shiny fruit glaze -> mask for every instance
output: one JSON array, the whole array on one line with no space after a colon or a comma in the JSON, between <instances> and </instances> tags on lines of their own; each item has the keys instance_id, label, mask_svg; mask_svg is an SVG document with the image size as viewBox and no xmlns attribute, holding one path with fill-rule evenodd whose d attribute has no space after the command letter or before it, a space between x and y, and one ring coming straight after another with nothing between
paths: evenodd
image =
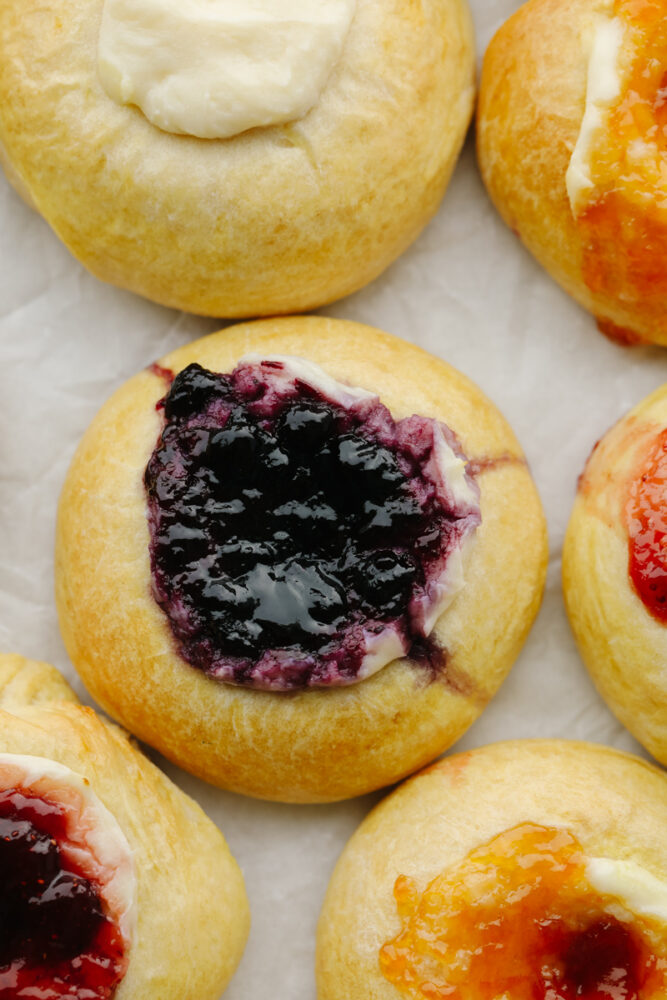
<instances>
[{"instance_id":1,"label":"shiny fruit glaze","mask_svg":"<svg viewBox=\"0 0 667 1000\"><path fill-rule=\"evenodd\" d=\"M595 141L591 156L591 176L597 198L578 218L584 247L583 274L586 282L594 293L618 295L619 291L634 298L661 297L667 293L667 197L667 20L664 0L615 0L614 12L624 25L623 62L628 51L632 54L629 68L623 63L623 84L620 97L607 114L604 132Z\"/></svg>"},{"instance_id":2,"label":"shiny fruit glaze","mask_svg":"<svg viewBox=\"0 0 667 1000\"><path fill-rule=\"evenodd\" d=\"M63 806L16 788L0 790L0 1000L57 1000L74 997L78 1000L110 1000L126 969L125 946L119 928L107 917L98 886L85 876L71 856L67 830L67 816Z\"/></svg>"},{"instance_id":3,"label":"shiny fruit glaze","mask_svg":"<svg viewBox=\"0 0 667 1000\"><path fill-rule=\"evenodd\" d=\"M348 684L363 678L373 655L381 666L412 649L429 648L431 629L423 625L436 601L451 555L479 522L478 489L466 475L471 503L459 503L440 480L438 455L446 447L460 455L454 434L435 421L416 416L395 422L387 408L370 393L346 406L291 373L280 361L241 363L231 374L215 374L193 363L177 375L163 403L165 426L145 472L153 593L167 617L183 659L215 679L240 685L275 691Z\"/></svg>"},{"instance_id":4,"label":"shiny fruit glaze","mask_svg":"<svg viewBox=\"0 0 667 1000\"><path fill-rule=\"evenodd\" d=\"M658 435L639 476L634 479L631 485L625 511L629 540L629 573L632 585L648 611L660 622L667 623L667 429Z\"/></svg>"},{"instance_id":5,"label":"shiny fruit glaze","mask_svg":"<svg viewBox=\"0 0 667 1000\"><path fill-rule=\"evenodd\" d=\"M630 1000L664 997L667 986L667 942L647 923L636 919L620 920L621 911L586 882L585 857L578 841L565 830L524 824L499 835L435 878L422 893L405 875L397 879L394 892L403 930L380 950L380 966L385 977L407 997L418 1000Z\"/></svg>"}]
</instances>

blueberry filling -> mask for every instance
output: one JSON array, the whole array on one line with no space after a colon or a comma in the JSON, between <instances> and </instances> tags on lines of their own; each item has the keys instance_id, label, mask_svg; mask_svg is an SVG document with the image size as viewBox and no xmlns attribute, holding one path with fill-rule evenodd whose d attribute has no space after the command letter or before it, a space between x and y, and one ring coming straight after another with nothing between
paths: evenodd
<instances>
[{"instance_id":1,"label":"blueberry filling","mask_svg":"<svg viewBox=\"0 0 667 1000\"><path fill-rule=\"evenodd\" d=\"M105 1000L112 996L122 975L124 944L115 926L108 918L97 886L87 878L74 862L63 855L60 844L67 840L65 815L61 807L13 788L0 792L0 999L19 997L44 997L49 1000L74 994L94 1000Z\"/></svg>"},{"instance_id":2,"label":"blueberry filling","mask_svg":"<svg viewBox=\"0 0 667 1000\"><path fill-rule=\"evenodd\" d=\"M190 664L225 682L276 690L353 683L425 639L455 582L447 569L451 554L479 524L478 494L473 479L462 473L456 491L446 480L442 455L462 468L461 451L451 431L431 420L414 416L396 423L377 397L332 382L303 377L297 359L242 363L229 375L215 374L193 363L176 376L162 404L165 426L145 471L153 594L168 618L180 652Z\"/></svg>"}]
</instances>

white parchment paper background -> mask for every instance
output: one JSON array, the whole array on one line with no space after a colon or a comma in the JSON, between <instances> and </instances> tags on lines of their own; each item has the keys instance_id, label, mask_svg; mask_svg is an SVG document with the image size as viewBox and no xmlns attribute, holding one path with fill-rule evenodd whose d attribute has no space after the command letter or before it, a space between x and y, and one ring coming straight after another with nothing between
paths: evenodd
<instances>
[{"instance_id":1,"label":"white parchment paper background","mask_svg":"<svg viewBox=\"0 0 667 1000\"><path fill-rule=\"evenodd\" d=\"M548 736L586 739L632 750L638 748L601 703L581 664L564 613L560 589L560 550L578 475L594 442L619 416L667 378L667 351L619 348L598 334L593 323L536 265L496 215L482 187L469 140L439 213L417 243L372 286L322 312L372 324L412 341L449 361L477 382L509 419L524 447L544 502L550 531L551 557L544 607L521 657L497 698L458 745L458 750L513 737ZM71 258L42 220L25 207L0 176L0 649L55 662L87 701L61 643L52 595L54 518L59 490L76 444L101 402L125 379L166 352L214 329L220 324L168 311L97 282ZM346 840L379 795L328 807L290 807L254 801L213 789L168 765L168 773L203 805L224 832L245 873L253 915L253 929L245 956L224 1000L314 1000L314 925L330 872ZM472 0L480 56L494 31L518 6L517 0Z\"/></svg>"}]
</instances>

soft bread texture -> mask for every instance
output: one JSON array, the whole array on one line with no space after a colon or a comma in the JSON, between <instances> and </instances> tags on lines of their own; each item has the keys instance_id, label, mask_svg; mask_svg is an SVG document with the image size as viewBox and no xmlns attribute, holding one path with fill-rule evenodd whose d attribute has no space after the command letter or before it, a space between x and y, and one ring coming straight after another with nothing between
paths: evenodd
<instances>
[{"instance_id":1,"label":"soft bread texture","mask_svg":"<svg viewBox=\"0 0 667 1000\"><path fill-rule=\"evenodd\" d=\"M662 387L645 399L609 431L596 446L582 474L565 541L563 557L563 584L568 615L582 656L600 692L618 718L656 758L667 765L667 628L652 616L633 587L629 572L629 539L624 512L631 484L637 479L658 435L667 427L667 386Z\"/></svg>"},{"instance_id":2,"label":"soft bread texture","mask_svg":"<svg viewBox=\"0 0 667 1000\"><path fill-rule=\"evenodd\" d=\"M194 802L179 790L133 746L126 733L101 719L93 710L82 705L53 666L11 655L0 655L0 752L39 756L61 763L88 780L93 791L117 820L132 850L137 881L137 920L127 973L114 995L115 1000L218 1000L241 957L249 927L249 913L242 876L219 831Z\"/></svg>"},{"instance_id":3,"label":"soft bread texture","mask_svg":"<svg viewBox=\"0 0 667 1000\"><path fill-rule=\"evenodd\" d=\"M261 321L232 327L163 357L159 364L176 372L194 361L217 372L230 372L245 353L298 355L316 363L336 379L376 392L397 420L414 413L444 421L458 435L467 457L480 463L482 523L472 543L464 588L439 620L434 634L447 651L446 664L437 677L404 658L393 662L368 679L346 688L279 693L243 689L214 682L179 657L167 619L152 597L143 472L161 431L162 419L154 404L166 393L166 382L148 369L127 382L102 409L81 442L63 489L58 517L56 585L61 628L68 650L86 685L105 708L135 733L195 774L221 786L260 797L293 801L327 801L360 794L397 780L426 763L454 742L480 713L502 681L518 653L537 611L543 586L547 554L545 527L541 506L518 443L505 421L477 388L450 366L403 341L360 324L309 317Z\"/></svg>"},{"instance_id":4,"label":"soft bread texture","mask_svg":"<svg viewBox=\"0 0 667 1000\"><path fill-rule=\"evenodd\" d=\"M95 68L103 0L54 0L36 6L0 0L0 141L14 186L31 200L75 256L98 277L172 307L215 316L253 316L305 310L346 295L371 281L411 243L438 207L471 119L474 91L474 59L471 20L465 0L360 0L340 60L314 109L303 119L283 126L255 129L229 140L203 140L160 132L136 108L117 105L104 92Z\"/></svg>"},{"instance_id":5,"label":"soft bread texture","mask_svg":"<svg viewBox=\"0 0 667 1000\"><path fill-rule=\"evenodd\" d=\"M667 345L667 301L641 295L628 284L619 283L613 296L591 292L582 275L583 238L572 211L566 187L566 174L584 116L590 43L598 13L609 13L609 4L601 0L530 0L498 30L485 55L481 80L477 128L479 162L486 187L503 219L557 282L599 321L602 330L623 342L644 341Z\"/></svg>"},{"instance_id":6,"label":"soft bread texture","mask_svg":"<svg viewBox=\"0 0 667 1000\"><path fill-rule=\"evenodd\" d=\"M438 875L505 830L527 823L563 828L574 834L588 856L634 861L662 880L667 879L667 849L663 838L667 814L667 778L657 769L634 757L591 744L536 740L502 743L447 758L408 781L371 812L349 842L337 864L328 889L318 927L317 958L318 1000L399 1000L404 995L381 975L378 957L380 948L402 929L393 893L395 880L402 874L414 879L420 892Z\"/></svg>"}]
</instances>

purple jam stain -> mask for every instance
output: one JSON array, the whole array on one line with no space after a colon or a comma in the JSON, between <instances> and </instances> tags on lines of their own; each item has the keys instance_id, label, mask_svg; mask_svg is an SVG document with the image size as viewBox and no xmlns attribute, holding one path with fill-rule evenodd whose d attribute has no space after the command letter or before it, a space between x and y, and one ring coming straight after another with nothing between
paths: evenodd
<instances>
[{"instance_id":1,"label":"purple jam stain","mask_svg":"<svg viewBox=\"0 0 667 1000\"><path fill-rule=\"evenodd\" d=\"M148 366L148 371L165 381L169 385L171 385L174 379L174 372L170 369L164 367L155 362Z\"/></svg>"},{"instance_id":2,"label":"purple jam stain","mask_svg":"<svg viewBox=\"0 0 667 1000\"><path fill-rule=\"evenodd\" d=\"M106 1000L112 996L122 975L123 943L117 928L107 917L98 890L73 863L64 859L58 844L66 839L66 823L63 807L13 788L0 792L0 1000L16 1000L23 997L49 1000L74 995L92 1000Z\"/></svg>"},{"instance_id":3,"label":"purple jam stain","mask_svg":"<svg viewBox=\"0 0 667 1000\"><path fill-rule=\"evenodd\" d=\"M526 459L522 457L506 454L494 457L482 457L470 460L467 464L467 470L470 476L477 476L487 471L506 465L527 465Z\"/></svg>"},{"instance_id":4,"label":"purple jam stain","mask_svg":"<svg viewBox=\"0 0 667 1000\"><path fill-rule=\"evenodd\" d=\"M442 491L425 470L434 462L434 422L417 416L396 423L375 396L343 407L300 378L285 378L284 364L267 361L241 365L229 375L215 374L193 363L176 376L163 403L165 426L145 471L153 594L167 616L181 655L193 666L225 682L267 689L284 690L355 682L372 643L389 632L400 639L404 650L426 640L421 624L433 585L453 547L479 523L479 510L444 501ZM451 431L442 428L449 445L460 456L460 448Z\"/></svg>"}]
</instances>

